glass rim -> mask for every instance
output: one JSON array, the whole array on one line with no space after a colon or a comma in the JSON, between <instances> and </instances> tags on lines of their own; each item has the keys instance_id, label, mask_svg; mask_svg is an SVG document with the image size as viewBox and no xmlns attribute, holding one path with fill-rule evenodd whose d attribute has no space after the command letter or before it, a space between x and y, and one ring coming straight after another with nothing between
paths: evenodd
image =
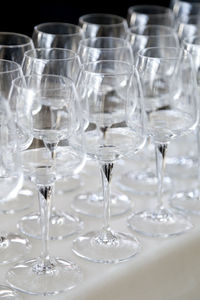
<instances>
[{"instance_id":1,"label":"glass rim","mask_svg":"<svg viewBox=\"0 0 200 300\"><path fill-rule=\"evenodd\" d=\"M0 59L0 65L1 63L5 63L5 64L13 66L13 69L10 70L0 71L0 74L9 73L11 73L19 70L20 72L21 70L21 66L17 63L15 61L3 59Z\"/></svg>"},{"instance_id":2,"label":"glass rim","mask_svg":"<svg viewBox=\"0 0 200 300\"><path fill-rule=\"evenodd\" d=\"M146 4L148 5L135 5L128 8L128 13L131 14L135 12L136 13L146 15L153 16L157 16L161 15L161 16L165 15L170 14L173 16L173 14L172 10L168 7L157 5L150 5ZM151 13L145 13L147 14L140 12L138 12L134 10L135 8L138 9L146 8L153 9L151 8L157 9L161 9L163 10L163 14L162 12L154 13L155 14Z\"/></svg>"},{"instance_id":3,"label":"glass rim","mask_svg":"<svg viewBox=\"0 0 200 300\"><path fill-rule=\"evenodd\" d=\"M137 54L139 57L148 59L149 60L159 60L157 59L164 61L168 61L180 59L180 53L188 52L186 53L190 54L189 53L187 50L180 47L147 47L149 48L145 48L138 51ZM161 49L176 50L177 54L172 57L156 57L145 55L144 56L144 52L148 51L149 50L153 50L155 49Z\"/></svg>"},{"instance_id":4,"label":"glass rim","mask_svg":"<svg viewBox=\"0 0 200 300\"><path fill-rule=\"evenodd\" d=\"M92 37L83 39L79 42L79 46L78 48L82 47L90 49L94 49L105 50L105 51L109 50L109 51L113 49L118 49L125 48L127 46L131 47L130 46L129 42L125 39L121 38L113 37L102 36L104 37ZM87 43L89 41L94 41L96 40L108 40L119 41L123 43L124 45L113 47L97 47L89 46L83 43Z\"/></svg>"},{"instance_id":5,"label":"glass rim","mask_svg":"<svg viewBox=\"0 0 200 300\"><path fill-rule=\"evenodd\" d=\"M33 45L32 38L27 35L19 33L13 32L8 32L4 31L6 32L0 32L0 36L3 35L11 36L12 34L12 36L21 37L27 39L27 42L26 42L19 44L13 44L9 45L3 44L0 43L0 48L4 47L7 48L13 48L20 47L18 48L23 47L29 45Z\"/></svg>"},{"instance_id":6,"label":"glass rim","mask_svg":"<svg viewBox=\"0 0 200 300\"><path fill-rule=\"evenodd\" d=\"M121 26L123 23L123 25L127 23L126 19L121 16L113 14L105 13L92 13L90 14L86 14L79 17L79 22L83 24L94 25L99 25L103 27L112 27ZM117 23L107 24L95 23L91 23L85 20L84 19L84 18L89 17L103 17L107 16L105 17L115 18L119 20L119 22Z\"/></svg>"},{"instance_id":7,"label":"glass rim","mask_svg":"<svg viewBox=\"0 0 200 300\"><path fill-rule=\"evenodd\" d=\"M171 36L175 34L176 34L176 32L172 27L163 25L153 24L152 25L136 26L132 26L128 28L128 34L131 35L140 36L149 37L166 36ZM136 28L140 29L138 28L153 28L151 29L156 28L170 29L168 33L158 34L159 35L154 34L150 34L150 35L139 33L133 32L130 30L134 29L138 29ZM171 31L171 34L170 32Z\"/></svg>"},{"instance_id":8,"label":"glass rim","mask_svg":"<svg viewBox=\"0 0 200 300\"><path fill-rule=\"evenodd\" d=\"M24 58L30 58L34 59L38 61L68 61L73 60L77 58L78 60L79 56L77 53L70 49L60 48L35 48L33 49L32 49L25 51L24 56ZM28 54L36 52L49 51L47 50L51 50L66 53L72 53L73 55L72 57L66 58L49 58L51 59L43 58L34 57Z\"/></svg>"},{"instance_id":9,"label":"glass rim","mask_svg":"<svg viewBox=\"0 0 200 300\"><path fill-rule=\"evenodd\" d=\"M135 66L131 64L124 61L116 60L99 60L97 61L85 63L82 64L81 69L84 73L93 74L95 76L113 77L120 76L124 76L133 74L135 72L136 68ZM125 65L129 67L129 71L128 72L124 72L118 73L117 72L113 73L99 72L91 71L84 68L87 66L88 66L101 63L110 63L108 62L116 63L120 63L121 65Z\"/></svg>"},{"instance_id":10,"label":"glass rim","mask_svg":"<svg viewBox=\"0 0 200 300\"><path fill-rule=\"evenodd\" d=\"M82 37L82 29L79 25L71 24L73 23L59 22L44 22L46 23L41 23L34 26L34 30L37 32L40 32L47 35L64 36L70 36L81 35ZM44 31L40 30L40 27L43 26L48 26L51 25L57 25L55 26L59 25L67 27L76 28L77 30L76 32L72 33L51 33Z\"/></svg>"},{"instance_id":11,"label":"glass rim","mask_svg":"<svg viewBox=\"0 0 200 300\"><path fill-rule=\"evenodd\" d=\"M74 88L74 83L72 79L70 77L66 76L50 74L34 74L30 75L23 75L16 78L12 81L12 84L18 88L23 89L29 90L28 89L30 88L28 87L20 85L19 82L24 82L24 79L26 83L29 78L40 78L44 77L49 78L57 78L62 79L65 88L67 81L69 84L69 86ZM58 90L61 88L57 87L59 88L48 88L48 90ZM39 87L38 89L43 89Z\"/></svg>"}]
</instances>

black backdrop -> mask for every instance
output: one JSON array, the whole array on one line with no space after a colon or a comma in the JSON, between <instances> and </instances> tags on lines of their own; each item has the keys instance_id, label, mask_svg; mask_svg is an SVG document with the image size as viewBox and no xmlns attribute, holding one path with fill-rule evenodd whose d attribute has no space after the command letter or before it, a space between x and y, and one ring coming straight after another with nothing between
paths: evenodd
<instances>
[{"instance_id":1,"label":"black backdrop","mask_svg":"<svg viewBox=\"0 0 200 300\"><path fill-rule=\"evenodd\" d=\"M122 16L126 18L128 8L133 5L140 4L151 4L165 6L169 6L169 1L165 0L158 1L154 0L147 1L143 0L114 0L116 1L108 0L95 0L91 1L87 0L56 0L52 1L32 0L18 0L13 3L9 0L4 0L4 2L1 1L0 6L0 31L10 31L14 32L23 33L30 36L32 35L33 27L38 24L45 22L53 22L57 21L78 24L78 20L79 16L89 13L109 13L116 14Z\"/></svg>"}]
</instances>

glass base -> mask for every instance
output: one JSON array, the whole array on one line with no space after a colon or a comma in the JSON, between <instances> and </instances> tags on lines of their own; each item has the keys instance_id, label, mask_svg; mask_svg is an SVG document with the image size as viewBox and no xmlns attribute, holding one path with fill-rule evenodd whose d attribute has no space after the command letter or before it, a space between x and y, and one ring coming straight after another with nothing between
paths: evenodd
<instances>
[{"instance_id":1,"label":"glass base","mask_svg":"<svg viewBox=\"0 0 200 300\"><path fill-rule=\"evenodd\" d=\"M200 215L200 196L199 191L195 189L196 190L185 192L179 192L173 195L174 196L170 199L170 203L173 208L177 209L186 213L192 213L190 214Z\"/></svg>"},{"instance_id":2,"label":"glass base","mask_svg":"<svg viewBox=\"0 0 200 300\"><path fill-rule=\"evenodd\" d=\"M1 233L3 234L0 234L0 264L5 264L12 263L18 261L23 257L28 254L31 249L32 248L30 243L27 238L25 238L17 234L11 233L5 234Z\"/></svg>"},{"instance_id":3,"label":"glass base","mask_svg":"<svg viewBox=\"0 0 200 300\"><path fill-rule=\"evenodd\" d=\"M146 171L142 171L136 172L130 171L124 174L120 178L118 182L118 186L124 191L142 195L155 195L157 192L157 176L150 170L144 170ZM166 176L165 175L163 182L163 188L164 192L165 192L171 189L172 183L170 178Z\"/></svg>"},{"instance_id":4,"label":"glass base","mask_svg":"<svg viewBox=\"0 0 200 300\"><path fill-rule=\"evenodd\" d=\"M115 233L111 231L105 234L101 232L90 232L85 235L78 238L74 240L72 249L75 254L87 260L98 263L110 264L117 263L129 260L137 254L140 250L140 245L136 238L130 235L122 233Z\"/></svg>"},{"instance_id":5,"label":"glass base","mask_svg":"<svg viewBox=\"0 0 200 300\"><path fill-rule=\"evenodd\" d=\"M103 196L100 194L93 192L90 192L76 196L71 205L72 209L78 213L89 216L95 217L102 218L104 214L104 203ZM131 208L131 202L127 196L123 194L121 194L111 193L110 204L111 216L119 216L124 214L128 212Z\"/></svg>"},{"instance_id":6,"label":"glass base","mask_svg":"<svg viewBox=\"0 0 200 300\"><path fill-rule=\"evenodd\" d=\"M73 191L77 190L81 187L83 186L83 182L78 175L73 177L67 178L66 179L57 181L55 185L55 190L56 194L61 195L72 192Z\"/></svg>"},{"instance_id":7,"label":"glass base","mask_svg":"<svg viewBox=\"0 0 200 300\"><path fill-rule=\"evenodd\" d=\"M193 227L192 223L184 216L180 214L174 213L169 210L165 209L159 209L154 211L142 211L131 215L128 219L128 224L131 229L139 233L149 237L158 237L165 238L181 234L189 230Z\"/></svg>"},{"instance_id":8,"label":"glass base","mask_svg":"<svg viewBox=\"0 0 200 300\"><path fill-rule=\"evenodd\" d=\"M78 218L69 214L63 212L55 211L54 211L50 219L50 239L53 240L61 240L79 232L83 229L83 222ZM31 237L37 239L41 239L41 235L40 214L38 213L32 213L21 218L17 225L18 229L24 234L29 237Z\"/></svg>"},{"instance_id":9,"label":"glass base","mask_svg":"<svg viewBox=\"0 0 200 300\"><path fill-rule=\"evenodd\" d=\"M36 259L29 260L16 265L9 270L7 274L6 279L9 285L13 288L19 291L29 294L46 296L51 295L55 295L64 292L73 288L82 280L82 274L78 266L72 262L63 260L59 258L51 259L51 264L47 267L42 264Z\"/></svg>"},{"instance_id":10,"label":"glass base","mask_svg":"<svg viewBox=\"0 0 200 300\"><path fill-rule=\"evenodd\" d=\"M21 299L19 295L18 296L17 292L13 290L9 287L8 286L0 285L0 299L11 300L19 300Z\"/></svg>"},{"instance_id":11,"label":"glass base","mask_svg":"<svg viewBox=\"0 0 200 300\"><path fill-rule=\"evenodd\" d=\"M12 214L24 211L30 208L33 203L33 197L34 193L31 190L27 189L22 189L19 193L17 197L13 199L6 201L0 201L0 213L5 214Z\"/></svg>"}]
</instances>

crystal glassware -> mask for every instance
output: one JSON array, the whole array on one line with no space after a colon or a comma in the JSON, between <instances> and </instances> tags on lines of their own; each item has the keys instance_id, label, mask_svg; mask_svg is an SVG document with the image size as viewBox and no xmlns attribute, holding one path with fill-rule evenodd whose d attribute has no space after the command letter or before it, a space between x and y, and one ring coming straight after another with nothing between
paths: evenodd
<instances>
[{"instance_id":1,"label":"crystal glassware","mask_svg":"<svg viewBox=\"0 0 200 300\"><path fill-rule=\"evenodd\" d=\"M51 22L47 23L42 23L35 26L33 31L32 38L36 49L37 48L64 48L69 49L74 51L78 51L77 50L79 43L83 36L82 30L79 26L72 24L60 22Z\"/></svg>"},{"instance_id":2,"label":"crystal glassware","mask_svg":"<svg viewBox=\"0 0 200 300\"><path fill-rule=\"evenodd\" d=\"M0 202L7 202L16 198L17 195L22 187L23 183L23 175L21 166L20 162L18 142L16 132L15 124L7 101L1 96L0 107L0 151L0 175ZM12 263L20 259L25 255L27 255L30 249L31 249L31 245L27 238L25 238L16 233L8 233L2 232L0 238L0 264Z\"/></svg>"},{"instance_id":3,"label":"crystal glassware","mask_svg":"<svg viewBox=\"0 0 200 300\"><path fill-rule=\"evenodd\" d=\"M19 64L21 64L23 59L24 54L26 51L34 48L33 42L31 38L25 35L19 33L5 32L0 32L0 59L10 60L14 61Z\"/></svg>"},{"instance_id":4,"label":"crystal glassware","mask_svg":"<svg viewBox=\"0 0 200 300\"><path fill-rule=\"evenodd\" d=\"M71 289L79 283L82 277L80 269L75 263L59 258L51 256L48 249L49 235L49 222L51 214L51 206L55 182L64 176L78 173L84 165L85 157L82 140L82 132L81 128L82 122L76 90L72 80L66 77L55 75L33 75L25 77L20 77L13 81L11 94L15 95L17 110L17 117L18 123L23 130L30 133L34 137L33 144L22 152L22 164L24 172L36 186L40 205L40 218L43 250L40 256L26 261L21 261L10 269L7 274L7 280L10 286L18 290L29 294L42 295L54 295Z\"/></svg>"},{"instance_id":5,"label":"crystal glassware","mask_svg":"<svg viewBox=\"0 0 200 300\"><path fill-rule=\"evenodd\" d=\"M143 151L143 156L139 157L138 160L141 159L141 166L146 160L146 164L139 170L130 170L120 176L118 181L118 185L120 189L124 191L129 192L140 195L155 195L157 191L157 177L156 173L154 169L154 162L155 156L154 151L154 147L150 137L149 137L145 147ZM135 61L136 61L138 51L148 47L179 47L179 41L176 33L173 28L161 25L144 25L142 26L134 26L129 29L128 33L127 38L130 43ZM165 191L169 191L172 187L172 183L170 177L166 175L163 181Z\"/></svg>"},{"instance_id":6,"label":"crystal glassware","mask_svg":"<svg viewBox=\"0 0 200 300\"><path fill-rule=\"evenodd\" d=\"M165 159L168 146L171 140L183 135L188 134L195 129L198 123L199 115L199 110L197 102L197 96L196 81L193 65L192 58L189 52L180 48L168 48L152 47L139 51L138 55L137 66L140 75L144 97L144 103L147 114L148 132L154 143L155 147L158 182L157 199L156 207L154 209L141 211L134 213L128 218L128 223L131 229L147 236L165 238L174 235L180 234L192 228L192 224L184 215L175 212L167 205L163 196L163 183L165 164Z\"/></svg>"},{"instance_id":7,"label":"crystal glassware","mask_svg":"<svg viewBox=\"0 0 200 300\"><path fill-rule=\"evenodd\" d=\"M96 37L109 37L115 37L122 38L126 37L127 29L128 27L127 22L123 17L116 15L100 13L91 13L93 14L88 14L84 15L79 18L79 26L82 28L83 32L85 38Z\"/></svg>"},{"instance_id":8,"label":"crystal glassware","mask_svg":"<svg viewBox=\"0 0 200 300\"><path fill-rule=\"evenodd\" d=\"M174 26L174 17L173 13L171 9L166 7L154 5L137 5L129 7L127 17L128 23L130 27L134 26L155 25L162 25L172 27Z\"/></svg>"},{"instance_id":9,"label":"crystal glassware","mask_svg":"<svg viewBox=\"0 0 200 300\"><path fill-rule=\"evenodd\" d=\"M73 51L68 49L60 48L35 48L37 49L30 50L25 53L24 58L22 64L22 68L23 72L26 76L36 74L40 75L45 74L49 74L60 75L68 77L76 81L78 74L80 66L79 56ZM53 205L52 210L52 215L50 219L50 239L58 239L60 240L80 231L82 229L83 225L82 221L77 217L67 213L68 212L58 211ZM18 223L18 228L25 234L34 238L41 238L40 218L40 214L38 212L34 212L24 216ZM62 178L61 182L68 179L71 180L73 179L68 177L66 179ZM57 180L57 188L59 182Z\"/></svg>"},{"instance_id":10,"label":"crystal glassware","mask_svg":"<svg viewBox=\"0 0 200 300\"><path fill-rule=\"evenodd\" d=\"M92 159L98 161L101 174L104 204L104 225L100 230L89 232L75 239L73 243L73 250L75 254L87 260L99 263L116 263L130 259L140 250L140 245L134 236L124 233L114 232L110 226L110 187L114 164L121 158L132 152L136 152L144 146L145 139L144 130L144 112L140 101L141 93L139 78L133 65L125 62L114 60L103 60L101 61L93 62L83 65L77 84L77 89L80 96L80 101L83 108L88 106L88 116L84 119L89 121L84 126L85 130L84 132L86 149L87 155ZM127 126L126 119L126 104L128 99L133 102L127 109L132 109L135 119L135 124L131 129Z\"/></svg>"},{"instance_id":11,"label":"crystal glassware","mask_svg":"<svg viewBox=\"0 0 200 300\"><path fill-rule=\"evenodd\" d=\"M181 211L198 215L200 214L200 190L199 186L200 180L200 160L199 156L200 152L200 144L199 125L196 129L196 139L197 151L196 155L198 162L198 171L197 186L198 187L194 188L189 187L184 191L179 190L178 192L174 194L170 202L173 207ZM184 39L183 41L183 45L184 49L191 53L193 59L196 76L198 88L198 96L199 94L199 90L200 82L199 78L200 56L200 36L195 36L195 35Z\"/></svg>"},{"instance_id":12,"label":"crystal glassware","mask_svg":"<svg viewBox=\"0 0 200 300\"><path fill-rule=\"evenodd\" d=\"M79 46L78 50L78 54L80 58L81 63L87 63L99 60L119 60L124 61L128 63L133 63L132 51L129 43L125 39L112 37L97 37L93 38L89 38L81 40ZM72 207L76 212L87 215L97 217L103 217L103 201L104 203L102 192L101 190L91 190L89 191L85 191L77 195L72 203ZM110 205L111 209L111 216L124 214L131 209L131 202L129 198L124 194L117 192L112 192L111 195Z\"/></svg>"}]
</instances>

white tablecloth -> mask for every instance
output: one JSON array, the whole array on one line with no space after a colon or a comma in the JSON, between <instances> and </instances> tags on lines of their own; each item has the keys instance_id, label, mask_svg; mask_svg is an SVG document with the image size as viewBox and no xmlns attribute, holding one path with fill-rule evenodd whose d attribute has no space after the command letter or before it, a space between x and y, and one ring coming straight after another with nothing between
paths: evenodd
<instances>
[{"instance_id":1,"label":"white tablecloth","mask_svg":"<svg viewBox=\"0 0 200 300\"><path fill-rule=\"evenodd\" d=\"M61 241L50 241L50 250L52 255L67 259L73 260L81 267L84 277L82 283L72 290L66 293L52 297L45 297L45 299L68 300L155 300L200 300L200 217L191 217L194 227L190 232L173 238L165 239L146 238L132 232L142 244L141 252L132 259L124 263L113 265L105 265L88 262L76 256L71 249L74 236ZM28 210L24 212L6 216L1 214L1 229L7 231L16 231L16 223L22 216L37 209L37 193L33 201L34 205ZM81 189L71 193L67 193L60 196L56 196L56 206L65 210L71 212L70 203L73 199L74 195L81 192ZM85 225L82 233L101 228L102 220L90 217L81 217ZM126 222L128 214L124 216L112 218L111 225L113 229L131 233ZM91 176L91 169L88 176L83 176L86 181L86 186L82 187L82 190L87 189L98 185L99 176L95 172L95 176ZM31 258L36 257L40 252L42 241L31 239L33 248L27 257ZM152 202L149 198L138 201L134 195L133 199L134 209L138 209L136 205L144 207ZM1 266L0 281L4 283L5 273L10 266ZM44 299L44 297L21 294L23 300L40 299Z\"/></svg>"}]
</instances>

